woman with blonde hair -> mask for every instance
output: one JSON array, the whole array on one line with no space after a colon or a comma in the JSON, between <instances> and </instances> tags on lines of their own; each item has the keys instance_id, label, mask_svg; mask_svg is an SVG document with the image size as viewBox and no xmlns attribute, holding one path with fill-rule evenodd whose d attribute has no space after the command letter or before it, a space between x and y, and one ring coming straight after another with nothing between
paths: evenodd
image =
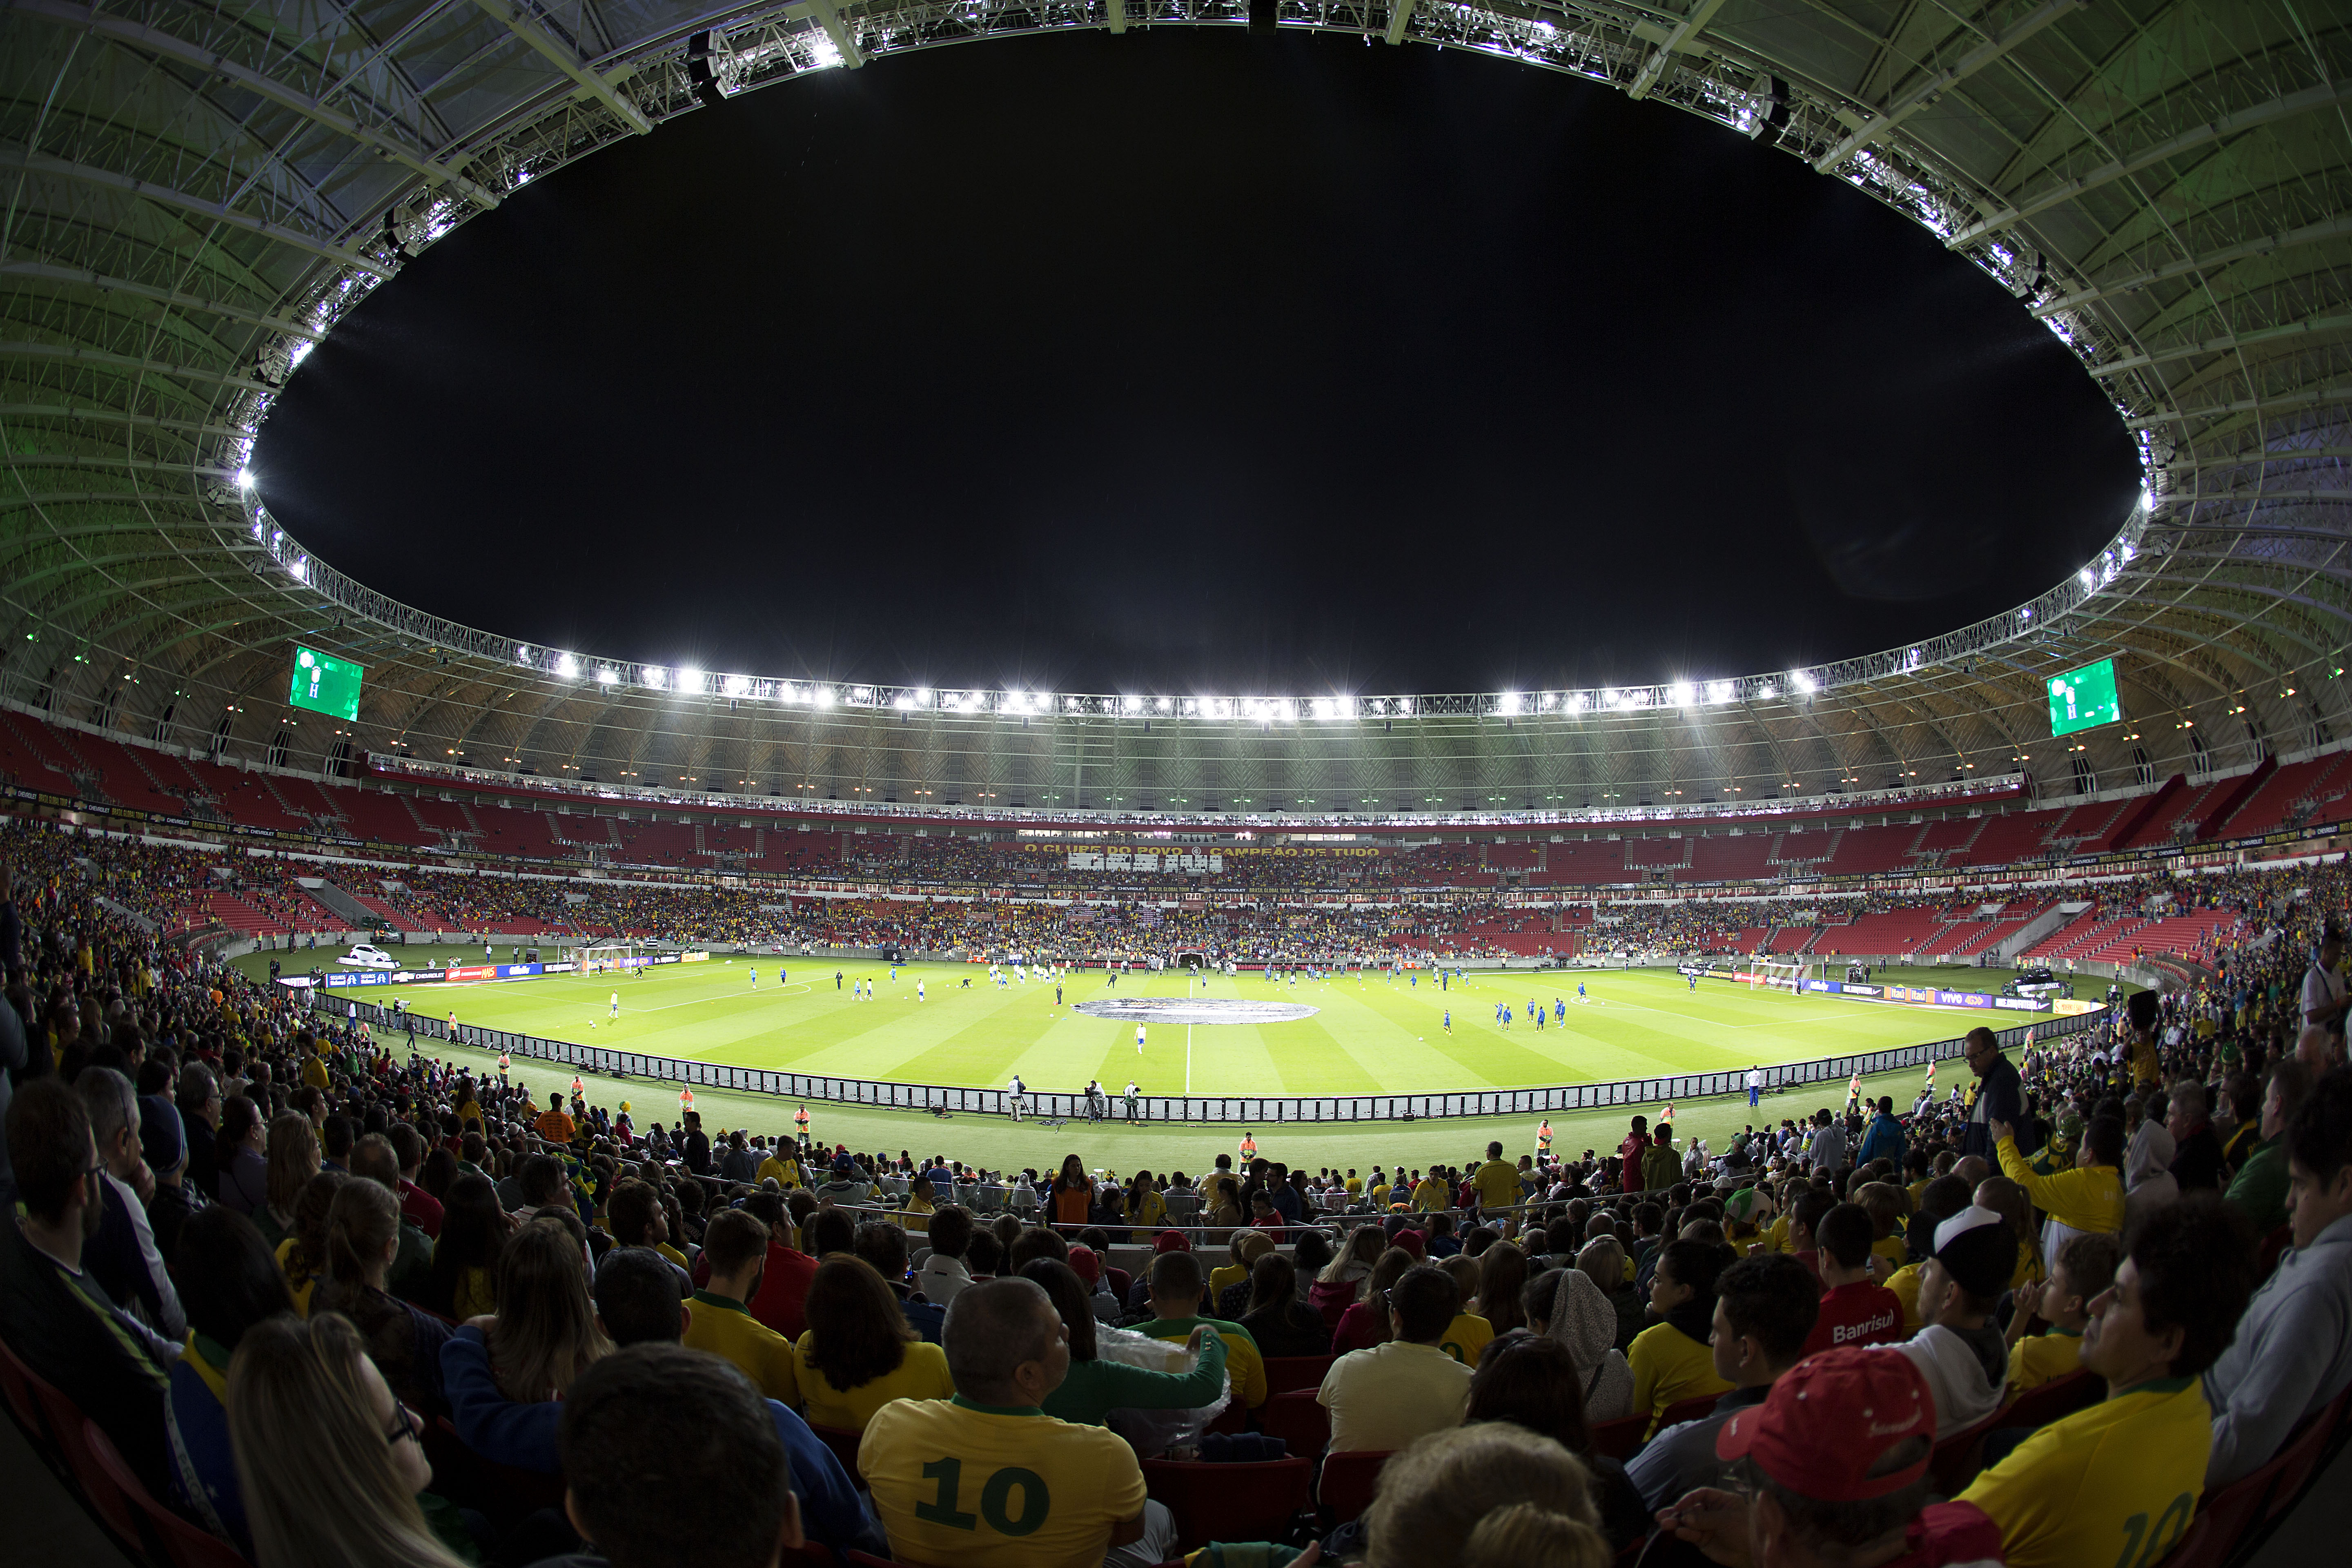
<instances>
[{"instance_id":1,"label":"woman with blonde hair","mask_svg":"<svg viewBox=\"0 0 2352 1568\"><path fill-rule=\"evenodd\" d=\"M417 1498L433 1478L420 1441L425 1421L395 1395L367 1355L357 1331L338 1314L321 1313L308 1321L276 1317L248 1327L230 1362L226 1385L227 1425L257 1568L310 1568L328 1562L354 1568L462 1568L428 1523Z\"/></svg>"},{"instance_id":2,"label":"woman with blonde hair","mask_svg":"<svg viewBox=\"0 0 2352 1568\"><path fill-rule=\"evenodd\" d=\"M1365 1518L1366 1568L1529 1568L1535 1564L1565 1568L1606 1568L1615 1555L1599 1524L1586 1468L1557 1441L1506 1422L1491 1422L1429 1434L1391 1458L1380 1475L1375 1499Z\"/></svg>"},{"instance_id":3,"label":"woman with blonde hair","mask_svg":"<svg viewBox=\"0 0 2352 1568\"><path fill-rule=\"evenodd\" d=\"M1336 1330L1348 1307L1358 1299L1360 1282L1370 1275L1388 1246L1381 1226L1368 1223L1354 1229L1337 1255L1318 1273L1307 1297L1307 1303L1322 1314L1328 1329Z\"/></svg>"},{"instance_id":4,"label":"woman with blonde hair","mask_svg":"<svg viewBox=\"0 0 2352 1568\"><path fill-rule=\"evenodd\" d=\"M614 1350L594 1315L580 1245L552 1215L532 1220L508 1240L498 1260L495 1290L499 1311L482 1324L496 1383L509 1400L529 1405L561 1399L579 1373Z\"/></svg>"},{"instance_id":5,"label":"woman with blonde hair","mask_svg":"<svg viewBox=\"0 0 2352 1568\"><path fill-rule=\"evenodd\" d=\"M274 1247L293 1233L295 1211L303 1187L322 1167L317 1134L307 1116L289 1110L271 1120L268 1131L265 1204L249 1215Z\"/></svg>"},{"instance_id":6,"label":"woman with blonde hair","mask_svg":"<svg viewBox=\"0 0 2352 1568\"><path fill-rule=\"evenodd\" d=\"M448 1325L389 1293L387 1281L399 1247L399 1203L387 1189L371 1180L348 1178L334 1189L326 1224L324 1275L310 1294L310 1312L334 1312L347 1319L365 1341L368 1352L383 1377L404 1402L430 1416L445 1410L439 1354L451 1331Z\"/></svg>"}]
</instances>

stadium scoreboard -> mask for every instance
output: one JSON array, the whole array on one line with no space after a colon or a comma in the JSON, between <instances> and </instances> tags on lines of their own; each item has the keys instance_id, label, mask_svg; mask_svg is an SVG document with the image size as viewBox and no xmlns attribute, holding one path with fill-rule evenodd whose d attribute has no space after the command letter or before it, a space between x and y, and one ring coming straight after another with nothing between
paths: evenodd
<instances>
[{"instance_id":1,"label":"stadium scoreboard","mask_svg":"<svg viewBox=\"0 0 2352 1568\"><path fill-rule=\"evenodd\" d=\"M292 706L355 721L364 673L362 665L297 645L289 700Z\"/></svg>"},{"instance_id":2,"label":"stadium scoreboard","mask_svg":"<svg viewBox=\"0 0 2352 1568\"><path fill-rule=\"evenodd\" d=\"M2109 658L2051 679L2047 683L2052 733L2054 738L2119 721L2121 716L2113 659Z\"/></svg>"}]
</instances>

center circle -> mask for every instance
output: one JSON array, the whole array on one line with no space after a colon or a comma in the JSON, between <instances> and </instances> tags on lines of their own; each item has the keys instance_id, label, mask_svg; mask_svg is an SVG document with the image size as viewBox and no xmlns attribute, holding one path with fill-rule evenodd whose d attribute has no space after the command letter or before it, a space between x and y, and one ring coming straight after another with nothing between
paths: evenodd
<instances>
[{"instance_id":1,"label":"center circle","mask_svg":"<svg viewBox=\"0 0 2352 1568\"><path fill-rule=\"evenodd\" d=\"M1142 997L1120 1000L1102 1000L1076 1003L1075 1011L1089 1016L1149 1024L1182 1025L1262 1025L1302 1020L1319 1013L1318 1007L1297 1003L1252 1001L1240 999L1198 999Z\"/></svg>"}]
</instances>

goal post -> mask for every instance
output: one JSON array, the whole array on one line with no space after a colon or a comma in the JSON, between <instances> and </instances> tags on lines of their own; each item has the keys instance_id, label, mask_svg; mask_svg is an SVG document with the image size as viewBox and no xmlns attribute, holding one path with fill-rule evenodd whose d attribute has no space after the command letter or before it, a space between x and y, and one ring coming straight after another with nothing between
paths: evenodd
<instances>
[{"instance_id":1,"label":"goal post","mask_svg":"<svg viewBox=\"0 0 2352 1568\"><path fill-rule=\"evenodd\" d=\"M1751 984L1751 988L1766 987L1795 994L1800 990L1802 982L1812 977L1813 963L1804 960L1784 960L1764 959L1759 962L1756 979Z\"/></svg>"},{"instance_id":2,"label":"goal post","mask_svg":"<svg viewBox=\"0 0 2352 1568\"><path fill-rule=\"evenodd\" d=\"M620 977L636 973L642 965L635 962L643 956L641 944L631 942L607 942L582 946L574 951L575 974L586 978Z\"/></svg>"}]
</instances>

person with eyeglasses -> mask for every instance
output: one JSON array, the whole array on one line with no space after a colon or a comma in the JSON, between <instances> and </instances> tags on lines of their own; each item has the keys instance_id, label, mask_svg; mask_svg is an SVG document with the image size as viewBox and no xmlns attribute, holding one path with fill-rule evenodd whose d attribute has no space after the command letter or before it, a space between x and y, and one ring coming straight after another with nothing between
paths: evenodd
<instances>
[{"instance_id":1,"label":"person with eyeglasses","mask_svg":"<svg viewBox=\"0 0 2352 1568\"><path fill-rule=\"evenodd\" d=\"M455 1568L465 1561L451 1548L468 1540L457 1510L426 1493L434 1473L422 1444L425 1420L397 1397L369 1358L358 1331L341 1315L323 1311L306 1321L283 1316L249 1326L229 1363L226 1385L228 1425L257 1568L301 1568L328 1562L360 1568Z\"/></svg>"}]
</instances>

